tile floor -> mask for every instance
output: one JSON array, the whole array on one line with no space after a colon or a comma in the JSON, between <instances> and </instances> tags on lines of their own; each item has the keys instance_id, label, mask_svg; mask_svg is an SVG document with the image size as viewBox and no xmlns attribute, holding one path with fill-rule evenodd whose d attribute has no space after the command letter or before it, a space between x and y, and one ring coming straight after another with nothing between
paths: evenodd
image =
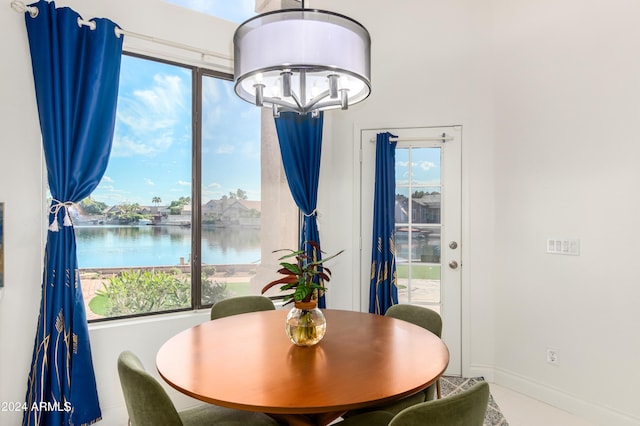
<instances>
[{"instance_id":1,"label":"tile floor","mask_svg":"<svg viewBox=\"0 0 640 426\"><path fill-rule=\"evenodd\" d=\"M498 385L490 383L491 394L500 408L509 425L510 426L597 426L596 424L542 402L536 400L519 393Z\"/></svg>"}]
</instances>

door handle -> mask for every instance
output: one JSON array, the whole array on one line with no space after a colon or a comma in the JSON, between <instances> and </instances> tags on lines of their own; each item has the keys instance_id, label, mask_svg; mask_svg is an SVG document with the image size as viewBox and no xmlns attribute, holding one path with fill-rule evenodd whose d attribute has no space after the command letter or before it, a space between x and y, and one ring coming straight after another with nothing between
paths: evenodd
<instances>
[{"instance_id":1,"label":"door handle","mask_svg":"<svg viewBox=\"0 0 640 426\"><path fill-rule=\"evenodd\" d=\"M449 262L449 267L452 269L457 269L458 267L459 266L457 261L454 260Z\"/></svg>"}]
</instances>

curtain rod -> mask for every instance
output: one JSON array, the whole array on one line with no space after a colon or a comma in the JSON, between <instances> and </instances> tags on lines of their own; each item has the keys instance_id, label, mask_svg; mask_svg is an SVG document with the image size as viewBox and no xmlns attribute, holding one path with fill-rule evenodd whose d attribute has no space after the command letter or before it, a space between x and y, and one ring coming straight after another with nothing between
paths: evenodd
<instances>
[{"instance_id":1,"label":"curtain rod","mask_svg":"<svg viewBox=\"0 0 640 426\"><path fill-rule=\"evenodd\" d=\"M427 141L437 141L446 142L455 139L451 136L447 136L444 132L441 136L437 137L422 137L406 138L390 137L390 142L411 142L422 141L420 142ZM369 142L376 142L376 138L371 138Z\"/></svg>"},{"instance_id":2,"label":"curtain rod","mask_svg":"<svg viewBox=\"0 0 640 426\"><path fill-rule=\"evenodd\" d=\"M116 37L120 37L124 35L167 46L201 54L203 58L208 56L231 61L233 56L218 53L171 41L147 35L126 30L116 27L114 30ZM25 5L21 0L13 0L10 4L13 10L19 13L23 13L28 12L31 18L35 18L39 12L37 7L29 6ZM77 22L79 26L86 26L93 30L97 27L94 21L78 18Z\"/></svg>"}]
</instances>

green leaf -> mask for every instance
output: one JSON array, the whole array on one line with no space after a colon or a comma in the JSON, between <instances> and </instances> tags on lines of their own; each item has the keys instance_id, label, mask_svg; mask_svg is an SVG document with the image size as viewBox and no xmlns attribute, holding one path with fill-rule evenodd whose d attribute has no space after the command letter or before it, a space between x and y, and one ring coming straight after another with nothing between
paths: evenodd
<instances>
[{"instance_id":1,"label":"green leaf","mask_svg":"<svg viewBox=\"0 0 640 426\"><path fill-rule=\"evenodd\" d=\"M279 264L285 269L288 271L292 272L292 273L297 275L303 273L303 271L300 267L300 266L296 264L284 263Z\"/></svg>"}]
</instances>

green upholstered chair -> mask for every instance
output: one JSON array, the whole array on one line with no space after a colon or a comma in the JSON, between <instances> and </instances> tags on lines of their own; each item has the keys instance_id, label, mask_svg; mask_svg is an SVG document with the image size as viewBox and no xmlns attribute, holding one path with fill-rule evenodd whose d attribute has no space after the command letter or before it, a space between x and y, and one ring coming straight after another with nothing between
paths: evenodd
<instances>
[{"instance_id":1,"label":"green upholstered chair","mask_svg":"<svg viewBox=\"0 0 640 426\"><path fill-rule=\"evenodd\" d=\"M265 414L248 412L206 404L186 410L178 412L162 385L152 376L146 372L138 357L129 350L121 353L118 359L118 371L131 426L189 426L194 425L243 426L250 425L275 426L279 425L275 420Z\"/></svg>"},{"instance_id":2,"label":"green upholstered chair","mask_svg":"<svg viewBox=\"0 0 640 426\"><path fill-rule=\"evenodd\" d=\"M239 296L221 300L217 302L212 306L210 314L212 320L234 315L245 313L260 311L275 310L275 306L272 301L268 297L260 295L250 295L248 296Z\"/></svg>"},{"instance_id":3,"label":"green upholstered chair","mask_svg":"<svg viewBox=\"0 0 640 426\"><path fill-rule=\"evenodd\" d=\"M337 424L341 426L380 426L384 425L395 426L483 426L489 399L489 386L487 382L479 382L469 388L457 394L434 400L424 402L405 409L395 415L384 411L374 411L350 417Z\"/></svg>"},{"instance_id":4,"label":"green upholstered chair","mask_svg":"<svg viewBox=\"0 0 640 426\"><path fill-rule=\"evenodd\" d=\"M442 326L442 319L438 313L430 309L419 306L407 304L392 305L386 312L385 315L391 317L413 323L430 331L441 338ZM436 395L440 398L440 381L438 380L435 385L431 385L425 390L401 400L388 404L367 409L362 409L350 411L344 415L345 418L371 411L384 411L392 414L396 414L406 408L422 402L434 399Z\"/></svg>"},{"instance_id":5,"label":"green upholstered chair","mask_svg":"<svg viewBox=\"0 0 640 426\"><path fill-rule=\"evenodd\" d=\"M442 320L440 315L435 311L425 307L407 304L398 304L390 307L385 314L387 316L407 321L426 329L440 338L442 334ZM429 400L434 399L434 395L437 395L437 399L441 397L441 389L439 378L435 387L431 386L425 390L425 400Z\"/></svg>"}]
</instances>

